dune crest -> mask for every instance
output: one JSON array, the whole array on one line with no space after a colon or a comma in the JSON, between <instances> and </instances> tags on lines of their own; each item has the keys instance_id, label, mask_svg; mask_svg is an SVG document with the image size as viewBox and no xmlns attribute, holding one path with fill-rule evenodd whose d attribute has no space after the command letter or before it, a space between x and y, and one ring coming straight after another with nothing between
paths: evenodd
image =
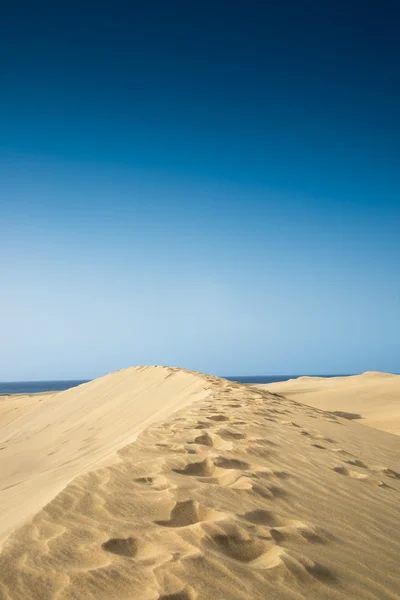
<instances>
[{"instance_id":1,"label":"dune crest","mask_svg":"<svg viewBox=\"0 0 400 600\"><path fill-rule=\"evenodd\" d=\"M368 377L380 377L387 378L394 377L398 377L398 375L392 373L375 371L366 371L362 373L361 376Z\"/></svg>"},{"instance_id":2,"label":"dune crest","mask_svg":"<svg viewBox=\"0 0 400 600\"><path fill-rule=\"evenodd\" d=\"M6 519L0 519L0 540L22 520L39 509L59 492L70 481L79 474L96 467L113 457L118 449L134 440L141 430L153 422L163 418L193 401L208 396L207 383L204 378L188 371L161 367L134 367L118 371L71 389L55 394L43 395L40 402L0 430L0 439L1 507Z\"/></svg>"}]
</instances>

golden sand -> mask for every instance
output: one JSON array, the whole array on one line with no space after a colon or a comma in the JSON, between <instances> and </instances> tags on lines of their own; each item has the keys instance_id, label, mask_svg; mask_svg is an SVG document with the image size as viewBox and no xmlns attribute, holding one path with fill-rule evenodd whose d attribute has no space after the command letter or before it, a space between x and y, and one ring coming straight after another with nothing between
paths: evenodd
<instances>
[{"instance_id":1,"label":"golden sand","mask_svg":"<svg viewBox=\"0 0 400 600\"><path fill-rule=\"evenodd\" d=\"M400 438L260 389L178 369L151 367L127 369L45 399L34 410L3 427L0 446L1 488L1 529L4 541L0 559L0 598L5 600L128 599L142 600L391 599L400 598L400 530L398 526L400 490Z\"/></svg>"}]
</instances>

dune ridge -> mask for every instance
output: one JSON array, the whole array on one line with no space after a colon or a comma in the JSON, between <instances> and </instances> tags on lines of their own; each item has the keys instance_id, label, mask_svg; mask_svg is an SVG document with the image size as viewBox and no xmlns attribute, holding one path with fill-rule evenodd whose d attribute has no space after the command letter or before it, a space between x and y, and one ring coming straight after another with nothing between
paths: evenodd
<instances>
[{"instance_id":1,"label":"dune ridge","mask_svg":"<svg viewBox=\"0 0 400 600\"><path fill-rule=\"evenodd\" d=\"M38 510L78 474L94 468L112 457L119 448L132 441L143 428L198 398L205 397L208 392L203 379L188 371L161 367L135 367L118 371L71 389L56 394L40 395L40 401L16 419L0 429L0 439L1 507L8 518L0 520L0 541L22 519Z\"/></svg>"},{"instance_id":2,"label":"dune ridge","mask_svg":"<svg viewBox=\"0 0 400 600\"><path fill-rule=\"evenodd\" d=\"M0 598L6 600L129 599L146 600L273 599L294 600L351 598L389 600L400 599L398 504L400 492L400 451L397 437L336 416L273 393L210 376L169 368L139 368L116 373L96 381L91 388L70 390L48 400L49 407L12 423L27 432L29 422L43 422L43 414L59 419L71 437L81 440L96 426L104 446L102 450L92 441L86 455L70 448L75 463L60 491L53 485L46 501L36 510L26 502L23 509L30 512L6 539L0 557ZM71 430L63 415L75 416L78 424ZM63 437L53 438L53 450L62 447ZM159 414L147 417L150 402ZM112 431L119 431L117 443L112 441ZM50 463L52 477L58 472ZM112 411L125 414L112 417Z\"/></svg>"},{"instance_id":3,"label":"dune ridge","mask_svg":"<svg viewBox=\"0 0 400 600\"><path fill-rule=\"evenodd\" d=\"M311 377L305 376L283 382L256 385L261 389L267 389L274 393L278 393L313 407L332 412L357 420L361 424L380 429L400 436L400 375L389 373L368 371L358 375L327 378L328 377Z\"/></svg>"}]
</instances>

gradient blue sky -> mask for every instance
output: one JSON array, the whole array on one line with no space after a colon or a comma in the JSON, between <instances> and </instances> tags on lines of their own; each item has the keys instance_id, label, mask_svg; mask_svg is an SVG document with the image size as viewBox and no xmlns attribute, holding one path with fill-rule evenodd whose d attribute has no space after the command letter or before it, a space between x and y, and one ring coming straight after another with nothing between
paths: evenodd
<instances>
[{"instance_id":1,"label":"gradient blue sky","mask_svg":"<svg viewBox=\"0 0 400 600\"><path fill-rule=\"evenodd\" d=\"M0 26L0 380L91 378L133 364L171 364L219 374L311 374L383 370L400 372L400 75L399 6L397 2L339 1L187 2L40 2L9 2L2 7Z\"/></svg>"}]
</instances>

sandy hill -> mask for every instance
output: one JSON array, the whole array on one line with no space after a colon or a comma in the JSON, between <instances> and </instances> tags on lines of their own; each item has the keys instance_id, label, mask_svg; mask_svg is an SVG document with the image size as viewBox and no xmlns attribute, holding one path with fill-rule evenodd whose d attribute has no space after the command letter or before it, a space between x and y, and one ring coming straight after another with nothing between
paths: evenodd
<instances>
[{"instance_id":1,"label":"sandy hill","mask_svg":"<svg viewBox=\"0 0 400 600\"><path fill-rule=\"evenodd\" d=\"M25 410L21 417L14 420L0 430L1 509L6 519L0 519L0 539L21 519L40 508L78 474L96 467L111 456L121 447L133 441L139 432L147 425L166 416L197 398L205 397L204 382L198 377L183 370L176 372L159 367L146 368L139 367L122 370L60 393L41 397L34 408L31 403L19 407L21 411Z\"/></svg>"},{"instance_id":2,"label":"sandy hill","mask_svg":"<svg viewBox=\"0 0 400 600\"><path fill-rule=\"evenodd\" d=\"M303 403L323 410L335 412L349 418L357 419L359 423L387 431L396 434L400 434L400 375L377 372L366 372L356 376L326 378L322 377L301 377L284 382L260 385L260 389L267 389L274 393L278 393Z\"/></svg>"},{"instance_id":3,"label":"sandy hill","mask_svg":"<svg viewBox=\"0 0 400 600\"><path fill-rule=\"evenodd\" d=\"M134 599L139 600L231 600L400 599L400 532L398 527L400 484L400 451L398 437L350 421L264 390L178 369L151 367L127 369L47 398L1 429L0 458L0 499L3 545L0 557L0 600Z\"/></svg>"},{"instance_id":4,"label":"sandy hill","mask_svg":"<svg viewBox=\"0 0 400 600\"><path fill-rule=\"evenodd\" d=\"M22 416L28 414L37 408L41 401L53 395L58 392L43 392L45 393L21 394L0 394L0 432L4 426Z\"/></svg>"}]
</instances>

